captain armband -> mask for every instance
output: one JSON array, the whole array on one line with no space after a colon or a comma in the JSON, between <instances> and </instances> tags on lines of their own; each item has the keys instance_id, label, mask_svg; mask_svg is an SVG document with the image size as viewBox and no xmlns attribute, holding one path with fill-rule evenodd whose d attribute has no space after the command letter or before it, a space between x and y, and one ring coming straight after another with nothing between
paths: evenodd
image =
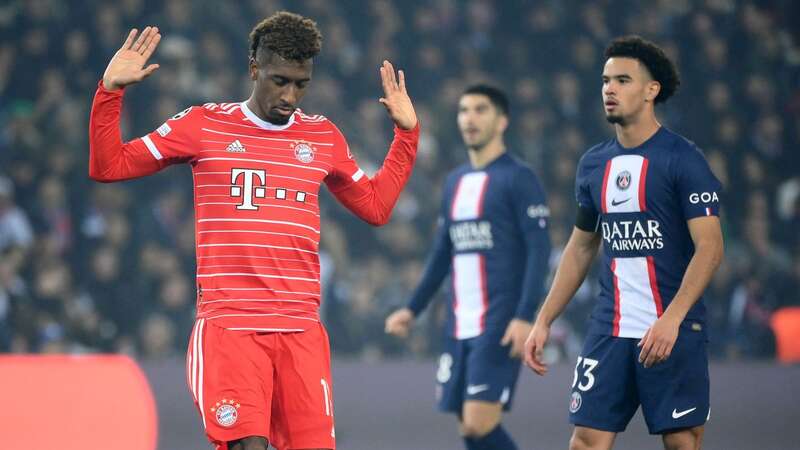
<instances>
[{"instance_id":1,"label":"captain armband","mask_svg":"<svg viewBox=\"0 0 800 450\"><path fill-rule=\"evenodd\" d=\"M599 221L599 214L593 209L579 205L578 208L575 223L575 227L583 231L594 233L598 231Z\"/></svg>"}]
</instances>

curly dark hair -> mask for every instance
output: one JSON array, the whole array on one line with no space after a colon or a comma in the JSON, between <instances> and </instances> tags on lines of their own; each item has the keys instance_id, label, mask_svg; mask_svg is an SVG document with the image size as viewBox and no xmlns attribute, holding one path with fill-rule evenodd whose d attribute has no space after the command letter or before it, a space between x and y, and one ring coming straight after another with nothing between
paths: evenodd
<instances>
[{"instance_id":1,"label":"curly dark hair","mask_svg":"<svg viewBox=\"0 0 800 450\"><path fill-rule=\"evenodd\" d=\"M654 80L662 86L654 102L656 104L666 102L676 91L680 84L680 77L676 65L667 56L663 50L654 43L635 35L630 35L614 39L607 48L604 54L606 59L613 57L624 57L636 59L644 65Z\"/></svg>"},{"instance_id":2,"label":"curly dark hair","mask_svg":"<svg viewBox=\"0 0 800 450\"><path fill-rule=\"evenodd\" d=\"M292 61L304 61L317 55L321 51L322 36L314 21L297 14L285 11L279 11L263 20L254 27L249 35L250 47L249 57L256 60L260 49L276 53L284 59Z\"/></svg>"}]
</instances>

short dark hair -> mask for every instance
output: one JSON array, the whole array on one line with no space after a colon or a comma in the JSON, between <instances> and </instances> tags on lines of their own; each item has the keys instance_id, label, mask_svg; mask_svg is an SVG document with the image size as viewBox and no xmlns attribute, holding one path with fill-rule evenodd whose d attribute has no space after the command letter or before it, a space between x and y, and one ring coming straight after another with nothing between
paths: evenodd
<instances>
[{"instance_id":1,"label":"short dark hair","mask_svg":"<svg viewBox=\"0 0 800 450\"><path fill-rule=\"evenodd\" d=\"M316 56L321 51L322 36L314 21L297 14L285 11L279 11L263 20L254 27L249 35L250 45L249 57L255 60L260 49L266 50L276 53L281 57L287 60L301 62Z\"/></svg>"},{"instance_id":2,"label":"short dark hair","mask_svg":"<svg viewBox=\"0 0 800 450\"><path fill-rule=\"evenodd\" d=\"M644 65L654 80L661 85L660 91L654 102L658 104L667 101L676 91L680 84L680 75L674 62L670 60L662 49L654 43L634 34L614 39L607 48L604 54L606 60L612 57L624 57L636 59Z\"/></svg>"},{"instance_id":3,"label":"short dark hair","mask_svg":"<svg viewBox=\"0 0 800 450\"><path fill-rule=\"evenodd\" d=\"M496 87L485 84L476 84L478 85L473 85L464 90L463 95L477 94L486 96L495 107L505 116L509 116L510 108L508 98L502 90Z\"/></svg>"}]
</instances>

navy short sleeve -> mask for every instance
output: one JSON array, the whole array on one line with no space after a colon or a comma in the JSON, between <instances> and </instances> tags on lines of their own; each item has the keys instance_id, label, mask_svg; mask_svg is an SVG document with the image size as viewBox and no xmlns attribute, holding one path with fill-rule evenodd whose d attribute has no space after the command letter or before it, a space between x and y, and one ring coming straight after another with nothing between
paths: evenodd
<instances>
[{"instance_id":1,"label":"navy short sleeve","mask_svg":"<svg viewBox=\"0 0 800 450\"><path fill-rule=\"evenodd\" d=\"M673 174L675 178L683 215L686 220L703 216L719 215L722 186L711 170L704 156L698 148L692 146L683 151L678 153L678 157L673 163Z\"/></svg>"},{"instance_id":2,"label":"navy short sleeve","mask_svg":"<svg viewBox=\"0 0 800 450\"><path fill-rule=\"evenodd\" d=\"M546 229L550 214L549 209L546 204L545 194L536 176L530 168L526 168L516 171L514 179L512 181L513 186L512 191L513 205L517 219L523 231Z\"/></svg>"},{"instance_id":3,"label":"navy short sleeve","mask_svg":"<svg viewBox=\"0 0 800 450\"><path fill-rule=\"evenodd\" d=\"M592 198L591 192L589 186L589 177L592 168L588 166L588 161L589 159L588 154L581 158L578 164L575 183L575 196L579 207L589 210L599 215L599 213Z\"/></svg>"}]
</instances>

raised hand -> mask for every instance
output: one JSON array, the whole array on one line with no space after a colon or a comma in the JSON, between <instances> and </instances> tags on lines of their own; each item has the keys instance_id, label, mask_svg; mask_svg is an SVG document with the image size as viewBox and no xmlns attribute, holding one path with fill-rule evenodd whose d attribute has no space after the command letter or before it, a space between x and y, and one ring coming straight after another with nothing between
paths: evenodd
<instances>
[{"instance_id":1,"label":"raised hand","mask_svg":"<svg viewBox=\"0 0 800 450\"><path fill-rule=\"evenodd\" d=\"M159 64L151 64L145 67L148 60L155 50L161 38L158 28L147 26L136 39L137 29L132 29L123 45L114 55L108 65L103 76L103 86L109 90L116 90L138 82L149 76L158 69Z\"/></svg>"},{"instance_id":2,"label":"raised hand","mask_svg":"<svg viewBox=\"0 0 800 450\"><path fill-rule=\"evenodd\" d=\"M400 70L397 75L392 65L389 61L384 61L380 69L381 78L384 96L378 100L385 106L390 116L397 126L405 130L412 130L417 124L417 117L413 106L406 90L404 71Z\"/></svg>"}]
</instances>

